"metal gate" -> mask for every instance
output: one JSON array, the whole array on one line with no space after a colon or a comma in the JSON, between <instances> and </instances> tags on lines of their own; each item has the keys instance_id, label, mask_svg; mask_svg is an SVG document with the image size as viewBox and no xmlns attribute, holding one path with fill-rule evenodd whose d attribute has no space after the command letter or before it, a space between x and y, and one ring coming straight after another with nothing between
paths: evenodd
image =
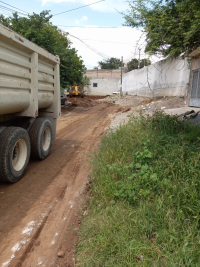
<instances>
[{"instance_id":1,"label":"metal gate","mask_svg":"<svg viewBox=\"0 0 200 267\"><path fill-rule=\"evenodd\" d=\"M200 69L198 69L192 72L192 82L190 90L190 106L193 106L200 107Z\"/></svg>"}]
</instances>

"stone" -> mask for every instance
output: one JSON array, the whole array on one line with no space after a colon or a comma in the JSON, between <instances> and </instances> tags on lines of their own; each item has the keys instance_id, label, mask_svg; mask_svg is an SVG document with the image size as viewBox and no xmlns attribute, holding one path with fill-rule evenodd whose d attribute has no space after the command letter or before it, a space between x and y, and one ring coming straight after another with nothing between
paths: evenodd
<instances>
[{"instance_id":1,"label":"stone","mask_svg":"<svg viewBox=\"0 0 200 267\"><path fill-rule=\"evenodd\" d=\"M87 216L88 214L88 212L86 211L84 211L83 216Z\"/></svg>"},{"instance_id":2,"label":"stone","mask_svg":"<svg viewBox=\"0 0 200 267\"><path fill-rule=\"evenodd\" d=\"M63 258L64 256L64 252L63 251L59 251L57 254L57 256Z\"/></svg>"}]
</instances>

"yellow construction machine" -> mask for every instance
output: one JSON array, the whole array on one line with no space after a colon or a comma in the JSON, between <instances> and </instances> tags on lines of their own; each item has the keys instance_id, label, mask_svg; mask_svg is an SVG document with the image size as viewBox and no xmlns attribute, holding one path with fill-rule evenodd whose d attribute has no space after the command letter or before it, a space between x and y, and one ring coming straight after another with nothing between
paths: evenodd
<instances>
[{"instance_id":1,"label":"yellow construction machine","mask_svg":"<svg viewBox=\"0 0 200 267\"><path fill-rule=\"evenodd\" d=\"M84 92L84 90L79 87L81 86L71 86L70 91L69 89L69 94L70 98L73 96L81 96L81 98L83 98Z\"/></svg>"}]
</instances>

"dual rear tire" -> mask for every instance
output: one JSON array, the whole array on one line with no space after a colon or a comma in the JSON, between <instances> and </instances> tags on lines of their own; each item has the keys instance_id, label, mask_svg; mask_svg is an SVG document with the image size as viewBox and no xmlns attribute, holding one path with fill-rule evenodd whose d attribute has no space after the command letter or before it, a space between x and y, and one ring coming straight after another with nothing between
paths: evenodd
<instances>
[{"instance_id":1,"label":"dual rear tire","mask_svg":"<svg viewBox=\"0 0 200 267\"><path fill-rule=\"evenodd\" d=\"M29 133L31 145L31 157L35 159L42 160L46 158L49 154L51 148L52 142L52 128L51 124L49 120L44 118L37 118L34 122L30 129Z\"/></svg>"},{"instance_id":2,"label":"dual rear tire","mask_svg":"<svg viewBox=\"0 0 200 267\"><path fill-rule=\"evenodd\" d=\"M27 168L29 162L30 156L36 159L40 160L45 159L48 155L50 151L52 142L52 128L51 124L49 120L44 118L37 118L33 123L29 131L29 133L24 129L20 127L13 127L13 126L5 128L0 134L0 181L13 183L20 180L24 174Z\"/></svg>"},{"instance_id":3,"label":"dual rear tire","mask_svg":"<svg viewBox=\"0 0 200 267\"><path fill-rule=\"evenodd\" d=\"M18 181L24 174L28 165L29 160L30 156L30 139L28 134L27 131L22 128L18 127L8 127L1 133L0 138L0 181L9 182L13 183Z\"/></svg>"}]
</instances>

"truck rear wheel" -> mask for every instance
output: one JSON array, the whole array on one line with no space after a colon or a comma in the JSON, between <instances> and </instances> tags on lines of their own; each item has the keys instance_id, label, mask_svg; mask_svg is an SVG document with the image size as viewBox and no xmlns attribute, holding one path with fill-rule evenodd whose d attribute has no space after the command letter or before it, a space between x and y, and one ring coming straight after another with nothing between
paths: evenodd
<instances>
[{"instance_id":1,"label":"truck rear wheel","mask_svg":"<svg viewBox=\"0 0 200 267\"><path fill-rule=\"evenodd\" d=\"M8 182L12 183L16 182L21 179L25 172L28 165L29 160L30 156L30 140L27 131L22 128L18 127L7 127L0 135L0 181Z\"/></svg>"},{"instance_id":2,"label":"truck rear wheel","mask_svg":"<svg viewBox=\"0 0 200 267\"><path fill-rule=\"evenodd\" d=\"M32 125L29 132L30 139L31 145L31 157L42 160L46 158L49 154L51 148L52 140L52 127L51 123L48 119L44 118L37 118Z\"/></svg>"}]
</instances>

